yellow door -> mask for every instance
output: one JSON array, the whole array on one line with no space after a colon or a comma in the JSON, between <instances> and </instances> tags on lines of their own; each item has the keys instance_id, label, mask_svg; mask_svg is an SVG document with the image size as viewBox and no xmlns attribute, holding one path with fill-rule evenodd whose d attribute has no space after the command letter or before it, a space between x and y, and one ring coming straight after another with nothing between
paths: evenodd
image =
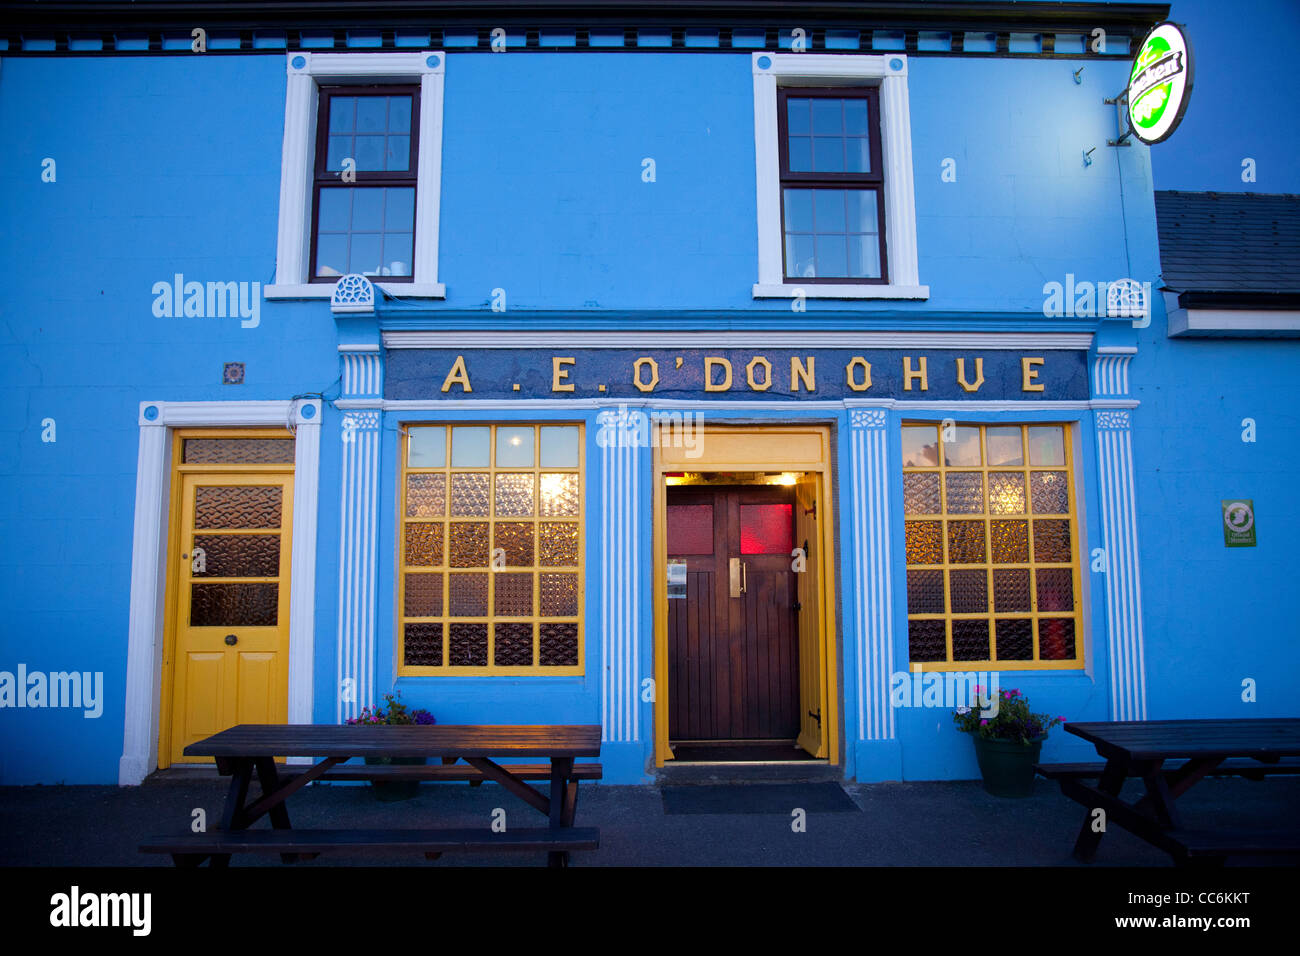
<instances>
[{"instance_id":1,"label":"yellow door","mask_svg":"<svg viewBox=\"0 0 1300 956\"><path fill-rule=\"evenodd\" d=\"M170 744L170 762L196 762L183 756L184 746L240 723L287 723L287 684L290 559L293 476L282 472L245 475L190 473L176 475L180 481L178 534L171 571L176 596Z\"/></svg>"},{"instance_id":2,"label":"yellow door","mask_svg":"<svg viewBox=\"0 0 1300 956\"><path fill-rule=\"evenodd\" d=\"M819 549L820 540L817 516L819 473L806 473L796 482L795 547L802 550L805 567L796 577L797 586L800 702L800 733L797 740L799 746L816 757L823 758L827 756L826 737L821 726L827 718L824 709L826 675L820 647L821 621L819 594Z\"/></svg>"}]
</instances>

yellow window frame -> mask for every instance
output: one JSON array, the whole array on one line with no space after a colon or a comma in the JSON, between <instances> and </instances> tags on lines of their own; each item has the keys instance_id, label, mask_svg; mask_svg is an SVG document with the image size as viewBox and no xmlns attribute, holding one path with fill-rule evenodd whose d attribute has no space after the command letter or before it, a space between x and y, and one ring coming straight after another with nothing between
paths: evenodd
<instances>
[{"instance_id":1,"label":"yellow window frame","mask_svg":"<svg viewBox=\"0 0 1300 956\"><path fill-rule=\"evenodd\" d=\"M904 521L931 520L940 522L943 563L918 565L907 563L906 538L904 534L904 565L906 570L941 570L945 613L904 613L906 622L917 620L944 620L946 661L912 662L908 651L910 672L937 672L983 670L1081 670L1086 667L1086 642L1083 628L1080 559L1080 534L1073 450L1073 428L1071 422L947 422L958 427L979 428L981 462L979 466L947 466L943 460L942 422L905 420L901 427L925 426L937 428L939 461L935 466L903 467L903 473L939 474L940 511L934 514L904 514ZM985 561L953 564L949 555L948 520L982 520L984 524ZM994 569L1025 569L1031 573L1030 611L995 611ZM953 570L984 570L986 574L986 611L982 613L953 613L949 573ZM1027 523L1029 561L1016 563L994 562L991 521L1022 519ZM1035 560L1034 521L1067 518L1070 532L1070 562L1039 562ZM1071 572L1072 612L1039 611L1036 570L1067 567ZM990 658L982 660L953 660L953 620L988 620ZM1045 471L1064 473L1068 498L1068 512L1038 514L1033 511L1031 473ZM1025 502L1023 514L991 513L989 472L1020 472L1024 478ZM984 505L982 514L948 512L948 474L961 472L982 474ZM1033 659L997 659L997 620L1031 620ZM1067 660L1041 659L1039 622L1044 619L1068 619L1073 621L1075 657ZM1061 427L1065 464L1057 466L1030 465L1028 429L1039 427ZM989 465L987 429L1020 427L1023 465Z\"/></svg>"},{"instance_id":2,"label":"yellow window frame","mask_svg":"<svg viewBox=\"0 0 1300 956\"><path fill-rule=\"evenodd\" d=\"M396 660L398 676L572 676L585 674L586 461L585 456L585 427L581 421L412 421L400 425L400 460L396 534L398 581L395 589ZM451 574L480 572L488 573L487 616L477 617L450 614ZM454 524L488 524L488 565L483 568L451 566L451 529ZM494 566L492 559L498 524L532 524L533 558L531 565ZM442 517L407 517L408 476L415 474L443 474L446 478ZM533 614L528 616L496 615L496 573L530 573L533 578ZM442 665L407 665L405 661L406 623L442 623ZM487 665L450 665L450 625L458 623L484 624L487 629ZM532 627L533 653L531 665L495 665L497 623L529 623ZM532 516L496 515L496 476L506 474L533 475L534 483ZM407 573L439 573L442 577L441 616L406 616ZM576 523L578 540L576 565L553 566L541 565L541 525ZM488 515L452 516L452 476L456 474L488 474ZM576 515L541 515L542 474L576 474L578 478L578 510ZM541 576L550 573L576 573L576 615L541 616ZM545 666L540 663L542 624L576 624L577 662L572 665ZM541 466L541 429L554 426L578 428L578 465L569 467ZM434 565L406 564L407 525L439 523L443 526L440 560ZM534 439L533 467L497 466L497 429L532 428ZM454 428L489 428L489 465L453 467L452 446ZM441 468L409 466L409 430L424 427L444 428L444 464Z\"/></svg>"}]
</instances>

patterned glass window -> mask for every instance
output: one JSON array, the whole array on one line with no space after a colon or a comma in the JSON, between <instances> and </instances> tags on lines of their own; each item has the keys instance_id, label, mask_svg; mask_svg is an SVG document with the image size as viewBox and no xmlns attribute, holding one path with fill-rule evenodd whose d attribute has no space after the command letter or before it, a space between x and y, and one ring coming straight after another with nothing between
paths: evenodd
<instances>
[{"instance_id":1,"label":"patterned glass window","mask_svg":"<svg viewBox=\"0 0 1300 956\"><path fill-rule=\"evenodd\" d=\"M909 657L912 665L925 670L1025 669L1067 669L1083 667L1078 568L1079 544L1067 425L956 425L944 432L938 424L907 424L902 435Z\"/></svg>"},{"instance_id":2,"label":"patterned glass window","mask_svg":"<svg viewBox=\"0 0 1300 956\"><path fill-rule=\"evenodd\" d=\"M399 658L403 674L579 674L584 666L581 635L583 528L581 425L409 425L405 426L401 477L400 596Z\"/></svg>"}]
</instances>

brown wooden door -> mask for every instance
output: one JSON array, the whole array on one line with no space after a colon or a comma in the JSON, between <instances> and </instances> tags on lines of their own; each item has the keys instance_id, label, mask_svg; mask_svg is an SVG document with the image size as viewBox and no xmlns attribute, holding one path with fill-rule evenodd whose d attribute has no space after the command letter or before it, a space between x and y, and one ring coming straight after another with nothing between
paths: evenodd
<instances>
[{"instance_id":1,"label":"brown wooden door","mask_svg":"<svg viewBox=\"0 0 1300 956\"><path fill-rule=\"evenodd\" d=\"M668 599L669 685L669 740L794 740L800 730L798 636L795 575L792 568L794 494L792 488L773 486L688 487L668 489L667 558L686 563L686 596Z\"/></svg>"}]
</instances>

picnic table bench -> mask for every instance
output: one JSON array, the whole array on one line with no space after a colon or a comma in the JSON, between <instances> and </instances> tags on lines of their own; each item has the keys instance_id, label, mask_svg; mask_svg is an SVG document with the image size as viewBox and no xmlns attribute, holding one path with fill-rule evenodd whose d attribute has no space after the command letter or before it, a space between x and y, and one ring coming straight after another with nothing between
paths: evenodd
<instances>
[{"instance_id":1,"label":"picnic table bench","mask_svg":"<svg viewBox=\"0 0 1300 956\"><path fill-rule=\"evenodd\" d=\"M1092 743L1105 762L1038 764L1035 769L1043 776L1057 780L1063 793L1088 808L1074 847L1074 857L1084 862L1092 862L1103 834L1094 829L1093 811L1104 809L1107 823L1115 823L1170 854L1175 863L1221 865L1231 856L1300 856L1300 830L1190 829L1184 826L1174 802L1199 781L1210 775L1240 775L1259 780L1268 775L1300 773L1300 719L1073 722L1064 729ZM1119 796L1126 778L1141 777L1147 790L1141 798L1130 803ZM1165 761L1182 761L1169 767ZM1095 786L1084 781L1098 780Z\"/></svg>"},{"instance_id":2,"label":"picnic table bench","mask_svg":"<svg viewBox=\"0 0 1300 956\"><path fill-rule=\"evenodd\" d=\"M240 725L185 747L186 756L212 756L220 773L231 777L219 830L152 838L139 845L140 852L170 854L177 865L196 866L209 858L212 866L226 866L235 852L276 852L288 863L332 850L408 849L435 859L448 851L547 851L550 866L567 866L569 851L597 849L599 829L574 827L578 781L601 778L600 764L575 764L575 758L599 756L600 727L591 725L436 726ZM450 829L379 829L293 830L285 800L313 781L330 780L365 780L494 781L547 817L549 826L493 832L490 828ZM365 756L441 758L441 765L352 765L343 761ZM274 762L277 756L323 757L311 767L281 767ZM546 764L497 763L498 759L547 758ZM270 818L271 830L249 830L250 825L265 815ZM550 780L549 794L527 784L527 780ZM255 773L261 788L260 796L250 800L249 789Z\"/></svg>"}]
</instances>

